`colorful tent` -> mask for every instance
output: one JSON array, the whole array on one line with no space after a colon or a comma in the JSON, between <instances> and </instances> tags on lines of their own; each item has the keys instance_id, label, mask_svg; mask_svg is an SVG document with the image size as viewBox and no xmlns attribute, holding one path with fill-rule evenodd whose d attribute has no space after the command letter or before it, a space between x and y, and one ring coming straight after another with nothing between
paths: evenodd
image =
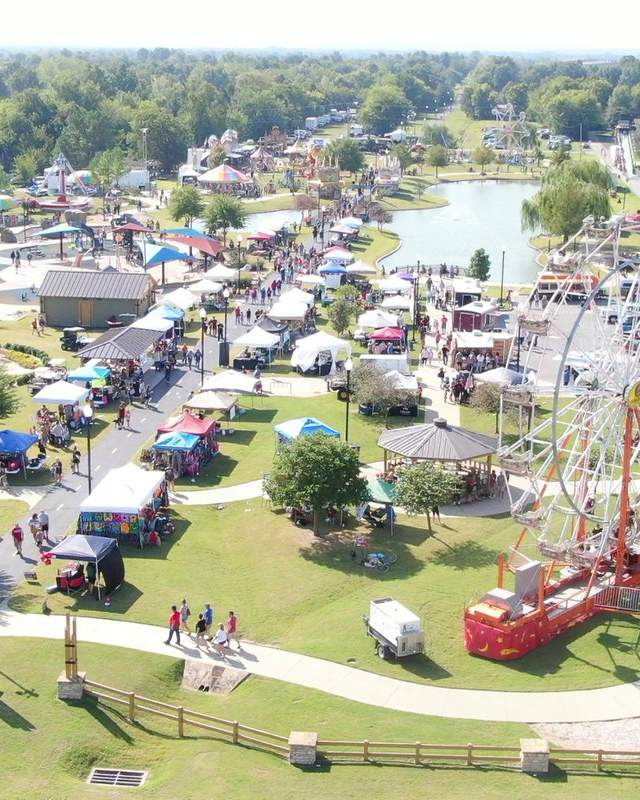
<instances>
[{"instance_id":1,"label":"colorful tent","mask_svg":"<svg viewBox=\"0 0 640 800\"><path fill-rule=\"evenodd\" d=\"M181 321L184 317L184 311L176 306L168 305L161 305L151 310L146 316L156 316L166 320L170 320L174 322Z\"/></svg>"},{"instance_id":2,"label":"colorful tent","mask_svg":"<svg viewBox=\"0 0 640 800\"><path fill-rule=\"evenodd\" d=\"M91 367L87 365L78 368L68 373L67 380L74 381L90 382L96 380L104 380L110 373L110 369L106 367Z\"/></svg>"},{"instance_id":3,"label":"colorful tent","mask_svg":"<svg viewBox=\"0 0 640 800\"><path fill-rule=\"evenodd\" d=\"M80 233L81 229L66 223L63 223L47 228L35 234L35 236L48 237L64 236L66 235Z\"/></svg>"},{"instance_id":4,"label":"colorful tent","mask_svg":"<svg viewBox=\"0 0 640 800\"><path fill-rule=\"evenodd\" d=\"M115 227L113 230L114 233L126 232L139 233L154 233L153 229L144 226L138 223L134 222L129 222L123 225Z\"/></svg>"},{"instance_id":5,"label":"colorful tent","mask_svg":"<svg viewBox=\"0 0 640 800\"><path fill-rule=\"evenodd\" d=\"M19 432L8 429L0 430L0 452L13 454L16 453L22 453L26 451L34 444L38 441L38 437L35 435Z\"/></svg>"},{"instance_id":6,"label":"colorful tent","mask_svg":"<svg viewBox=\"0 0 640 800\"><path fill-rule=\"evenodd\" d=\"M341 264L336 261L334 262L330 262L321 265L318 269L318 274L322 275L331 274L347 274L346 268Z\"/></svg>"},{"instance_id":7,"label":"colorful tent","mask_svg":"<svg viewBox=\"0 0 640 800\"><path fill-rule=\"evenodd\" d=\"M211 237L194 227L176 227L178 228L164 229L163 233L175 236L201 238L209 238L216 241L215 237Z\"/></svg>"},{"instance_id":8,"label":"colorful tent","mask_svg":"<svg viewBox=\"0 0 640 800\"><path fill-rule=\"evenodd\" d=\"M210 237L200 235L198 236L170 235L171 241L187 247L194 248L207 255L214 257L224 249L222 243L217 240Z\"/></svg>"},{"instance_id":9,"label":"colorful tent","mask_svg":"<svg viewBox=\"0 0 640 800\"><path fill-rule=\"evenodd\" d=\"M199 440L199 436L193 434L178 432L170 432L161 435L152 446L152 449L162 451L179 451L188 452L194 449Z\"/></svg>"},{"instance_id":10,"label":"colorful tent","mask_svg":"<svg viewBox=\"0 0 640 800\"><path fill-rule=\"evenodd\" d=\"M11 208L16 207L17 203L12 197L8 195L0 194L0 211L6 211Z\"/></svg>"},{"instance_id":11,"label":"colorful tent","mask_svg":"<svg viewBox=\"0 0 640 800\"><path fill-rule=\"evenodd\" d=\"M378 341L401 341L404 337L404 333L402 329L395 327L386 327L375 331L371 334L370 339Z\"/></svg>"},{"instance_id":12,"label":"colorful tent","mask_svg":"<svg viewBox=\"0 0 640 800\"><path fill-rule=\"evenodd\" d=\"M208 434L215 429L216 424L214 420L201 419L188 412L184 412L177 417L168 419L166 423L157 429L157 433L164 433L175 432L191 434L198 436L203 436Z\"/></svg>"},{"instance_id":13,"label":"colorful tent","mask_svg":"<svg viewBox=\"0 0 640 800\"><path fill-rule=\"evenodd\" d=\"M324 423L313 417L304 417L306 418L295 419L284 422L274 426L274 429L280 439L287 441L292 441L302 436L307 436L319 433L332 437L339 437L340 433Z\"/></svg>"},{"instance_id":14,"label":"colorful tent","mask_svg":"<svg viewBox=\"0 0 640 800\"><path fill-rule=\"evenodd\" d=\"M248 240L259 241L269 241L277 237L276 236L275 232L267 231L260 231L251 234L246 237Z\"/></svg>"},{"instance_id":15,"label":"colorful tent","mask_svg":"<svg viewBox=\"0 0 640 800\"><path fill-rule=\"evenodd\" d=\"M240 171L226 164L222 164L204 173L198 177L198 182L212 184L233 184L252 183L251 177Z\"/></svg>"}]
</instances>

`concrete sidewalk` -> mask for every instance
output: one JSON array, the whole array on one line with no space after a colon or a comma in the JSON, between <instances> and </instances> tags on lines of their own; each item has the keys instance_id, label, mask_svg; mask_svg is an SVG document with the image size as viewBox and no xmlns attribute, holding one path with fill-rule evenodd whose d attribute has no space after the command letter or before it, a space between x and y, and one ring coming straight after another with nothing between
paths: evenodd
<instances>
[{"instance_id":1,"label":"concrete sidewalk","mask_svg":"<svg viewBox=\"0 0 640 800\"><path fill-rule=\"evenodd\" d=\"M78 636L80 641L120 647L179 658L203 659L218 664L223 664L258 675L321 691L353 701L402 712L451 718L523 723L584 722L640 717L640 682L592 690L552 692L508 692L442 688L383 676L324 660L243 641L240 651L233 647L224 658L200 651L189 636L182 635L182 646L163 644L167 634L166 628L116 620L78 617ZM64 617L22 614L4 610L0 612L0 636L45 638L62 640L64 636ZM60 665L62 669L63 653L60 649Z\"/></svg>"}]
</instances>

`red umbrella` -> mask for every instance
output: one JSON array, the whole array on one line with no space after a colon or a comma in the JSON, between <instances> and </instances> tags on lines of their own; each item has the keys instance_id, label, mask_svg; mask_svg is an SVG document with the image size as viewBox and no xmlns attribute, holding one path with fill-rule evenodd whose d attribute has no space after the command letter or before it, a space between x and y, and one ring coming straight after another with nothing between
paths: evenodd
<instances>
[{"instance_id":1,"label":"red umbrella","mask_svg":"<svg viewBox=\"0 0 640 800\"><path fill-rule=\"evenodd\" d=\"M136 223L127 223L123 225L114 228L114 232L126 232L149 233L153 233L154 230Z\"/></svg>"},{"instance_id":2,"label":"red umbrella","mask_svg":"<svg viewBox=\"0 0 640 800\"><path fill-rule=\"evenodd\" d=\"M166 238L178 243L198 250L210 256L215 257L218 253L224 249L222 243L209 237L190 237L175 235Z\"/></svg>"},{"instance_id":3,"label":"red umbrella","mask_svg":"<svg viewBox=\"0 0 640 800\"><path fill-rule=\"evenodd\" d=\"M247 239L251 240L260 241L264 241L271 240L275 238L275 234L268 233L264 232L259 232L248 235Z\"/></svg>"},{"instance_id":4,"label":"red umbrella","mask_svg":"<svg viewBox=\"0 0 640 800\"><path fill-rule=\"evenodd\" d=\"M390 327L386 327L377 330L368 338L379 341L389 341L402 340L404 337L404 333L401 328Z\"/></svg>"}]
</instances>

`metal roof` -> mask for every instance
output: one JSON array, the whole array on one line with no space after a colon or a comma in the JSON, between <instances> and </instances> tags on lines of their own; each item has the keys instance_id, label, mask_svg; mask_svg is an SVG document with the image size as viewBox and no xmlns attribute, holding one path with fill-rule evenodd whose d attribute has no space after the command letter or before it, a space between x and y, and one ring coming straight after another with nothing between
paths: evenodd
<instances>
[{"instance_id":1,"label":"metal roof","mask_svg":"<svg viewBox=\"0 0 640 800\"><path fill-rule=\"evenodd\" d=\"M121 360L137 359L153 344L165 335L161 332L137 328L129 327L107 331L92 344L76 353L76 357Z\"/></svg>"},{"instance_id":2,"label":"metal roof","mask_svg":"<svg viewBox=\"0 0 640 800\"><path fill-rule=\"evenodd\" d=\"M391 452L405 457L423 460L448 461L464 461L489 456L497 451L497 437L481 434L448 424L445 419L437 418L433 423L385 430L378 440L378 445Z\"/></svg>"},{"instance_id":3,"label":"metal roof","mask_svg":"<svg viewBox=\"0 0 640 800\"><path fill-rule=\"evenodd\" d=\"M151 276L144 273L139 273L84 270L48 270L39 290L39 297L61 298L100 299L139 300L143 298L152 281Z\"/></svg>"}]
</instances>

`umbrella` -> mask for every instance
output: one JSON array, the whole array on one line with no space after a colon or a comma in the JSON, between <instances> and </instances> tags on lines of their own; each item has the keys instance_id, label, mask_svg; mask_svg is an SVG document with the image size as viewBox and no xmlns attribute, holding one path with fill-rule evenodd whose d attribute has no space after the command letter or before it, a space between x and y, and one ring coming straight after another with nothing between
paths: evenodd
<instances>
[{"instance_id":1,"label":"umbrella","mask_svg":"<svg viewBox=\"0 0 640 800\"><path fill-rule=\"evenodd\" d=\"M63 239L65 235L72 234L76 234L81 232L80 228L63 223L45 229L35 234L36 236L40 236L48 238L53 238L59 235L60 247L60 260L63 260L64 255L63 250Z\"/></svg>"},{"instance_id":2,"label":"umbrella","mask_svg":"<svg viewBox=\"0 0 640 800\"><path fill-rule=\"evenodd\" d=\"M125 232L140 233L154 233L153 229L144 226L138 223L130 222L123 225L114 228L113 231L115 233Z\"/></svg>"},{"instance_id":3,"label":"umbrella","mask_svg":"<svg viewBox=\"0 0 640 800\"><path fill-rule=\"evenodd\" d=\"M164 233L177 236L188 237L203 238L201 237L209 238L216 241L214 237L211 237L194 227L176 227L178 228L164 229Z\"/></svg>"},{"instance_id":4,"label":"umbrella","mask_svg":"<svg viewBox=\"0 0 640 800\"><path fill-rule=\"evenodd\" d=\"M8 195L0 194L0 211L5 211L17 205L17 202L13 198Z\"/></svg>"},{"instance_id":5,"label":"umbrella","mask_svg":"<svg viewBox=\"0 0 640 800\"><path fill-rule=\"evenodd\" d=\"M251 183L252 179L244 173L226 164L222 164L206 172L197 178L200 183Z\"/></svg>"},{"instance_id":6,"label":"umbrella","mask_svg":"<svg viewBox=\"0 0 640 800\"><path fill-rule=\"evenodd\" d=\"M207 255L214 257L223 249L223 245L217 240L211 237L201 235L197 236L175 235L171 235L171 240L179 244L189 247L191 256L191 248L194 248Z\"/></svg>"},{"instance_id":7,"label":"umbrella","mask_svg":"<svg viewBox=\"0 0 640 800\"><path fill-rule=\"evenodd\" d=\"M164 266L166 262L179 261L185 261L189 260L189 256L172 247L162 245L146 244L146 257L145 268L153 267L158 265L162 265L162 282L164 285Z\"/></svg>"}]
</instances>

